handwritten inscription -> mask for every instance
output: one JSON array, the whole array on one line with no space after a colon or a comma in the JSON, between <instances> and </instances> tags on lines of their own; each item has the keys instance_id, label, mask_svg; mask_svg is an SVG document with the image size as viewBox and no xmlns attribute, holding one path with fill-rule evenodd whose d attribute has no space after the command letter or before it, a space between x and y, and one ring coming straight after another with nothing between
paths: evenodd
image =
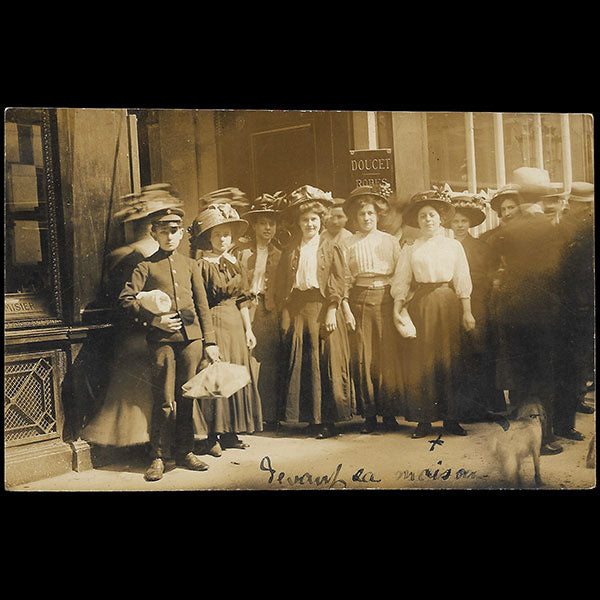
<instances>
[{"instance_id":1,"label":"handwritten inscription","mask_svg":"<svg viewBox=\"0 0 600 600\"><path fill-rule=\"evenodd\" d=\"M430 479L435 480L439 479L445 481L453 477L458 480L464 478L471 479L475 479L478 477L476 471L471 471L461 468L454 471L450 468L443 469L439 468L434 470L426 468L416 474L411 470L397 471L396 476L398 480L423 481ZM442 461L441 460L436 463L442 466Z\"/></svg>"}]
</instances>

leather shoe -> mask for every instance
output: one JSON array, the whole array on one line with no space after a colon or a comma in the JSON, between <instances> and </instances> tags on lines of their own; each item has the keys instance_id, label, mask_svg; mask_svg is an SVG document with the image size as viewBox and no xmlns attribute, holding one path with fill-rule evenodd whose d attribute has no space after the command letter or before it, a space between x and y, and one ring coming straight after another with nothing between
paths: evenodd
<instances>
[{"instance_id":1,"label":"leather shoe","mask_svg":"<svg viewBox=\"0 0 600 600\"><path fill-rule=\"evenodd\" d=\"M149 468L145 471L144 478L148 481L157 481L162 479L165 469L163 460L160 458L155 458L152 462Z\"/></svg>"},{"instance_id":2,"label":"leather shoe","mask_svg":"<svg viewBox=\"0 0 600 600\"><path fill-rule=\"evenodd\" d=\"M245 449L249 447L249 444L245 443L241 440L240 440L236 434L226 434L220 436L220 444L221 448L228 449Z\"/></svg>"},{"instance_id":3,"label":"leather shoe","mask_svg":"<svg viewBox=\"0 0 600 600\"><path fill-rule=\"evenodd\" d=\"M206 454L210 455L214 457L218 457L222 456L222 448L219 442L217 441L206 450Z\"/></svg>"},{"instance_id":4,"label":"leather shoe","mask_svg":"<svg viewBox=\"0 0 600 600\"><path fill-rule=\"evenodd\" d=\"M191 470L198 471L205 471L210 467L205 463L197 456L191 452L190 452L181 459L177 461L177 465L185 467Z\"/></svg>"},{"instance_id":5,"label":"leather shoe","mask_svg":"<svg viewBox=\"0 0 600 600\"><path fill-rule=\"evenodd\" d=\"M457 422L445 422L443 426L444 431L451 434L461 436L465 436L469 433Z\"/></svg>"},{"instance_id":6,"label":"leather shoe","mask_svg":"<svg viewBox=\"0 0 600 600\"><path fill-rule=\"evenodd\" d=\"M573 428L568 429L563 431L564 430L555 431L555 434L561 437L577 441L581 441L585 439L585 436L580 432Z\"/></svg>"},{"instance_id":7,"label":"leather shoe","mask_svg":"<svg viewBox=\"0 0 600 600\"><path fill-rule=\"evenodd\" d=\"M562 446L555 443L547 443L541 447L540 454L543 455L555 455L561 453L563 450Z\"/></svg>"},{"instance_id":8,"label":"leather shoe","mask_svg":"<svg viewBox=\"0 0 600 600\"><path fill-rule=\"evenodd\" d=\"M577 410L577 412L585 414L592 414L595 412L593 407L590 406L583 402L582 402L578 405Z\"/></svg>"},{"instance_id":9,"label":"leather shoe","mask_svg":"<svg viewBox=\"0 0 600 600\"><path fill-rule=\"evenodd\" d=\"M316 435L316 439L325 439L333 437L337 437L338 433L332 426L326 426L320 430Z\"/></svg>"},{"instance_id":10,"label":"leather shoe","mask_svg":"<svg viewBox=\"0 0 600 600\"><path fill-rule=\"evenodd\" d=\"M367 434L373 433L376 429L377 425L377 418L375 417L367 417L364 424L362 429L361 429L360 433Z\"/></svg>"},{"instance_id":11,"label":"leather shoe","mask_svg":"<svg viewBox=\"0 0 600 600\"><path fill-rule=\"evenodd\" d=\"M389 431L397 431L401 428L400 427L399 423L396 421L395 417L384 417L383 420L383 426L384 430Z\"/></svg>"},{"instance_id":12,"label":"leather shoe","mask_svg":"<svg viewBox=\"0 0 600 600\"><path fill-rule=\"evenodd\" d=\"M430 423L418 423L417 427L416 427L411 436L412 439L417 439L422 438L428 435L432 432L432 428Z\"/></svg>"}]
</instances>

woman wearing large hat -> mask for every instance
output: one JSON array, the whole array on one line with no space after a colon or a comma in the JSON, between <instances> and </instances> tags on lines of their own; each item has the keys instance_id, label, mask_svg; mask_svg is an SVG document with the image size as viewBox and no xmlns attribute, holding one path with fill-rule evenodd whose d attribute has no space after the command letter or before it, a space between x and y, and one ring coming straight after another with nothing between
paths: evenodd
<instances>
[{"instance_id":1,"label":"woman wearing large hat","mask_svg":"<svg viewBox=\"0 0 600 600\"><path fill-rule=\"evenodd\" d=\"M483 223L486 218L486 204L482 196L465 192L452 195L451 202L455 212L449 227L454 231L454 238L462 244L468 261L472 283L471 308L477 327L469 332L461 331L461 365L462 383L460 391L459 419L463 421L487 420L490 411L503 412L506 408L503 390L496 389L496 355L495 351L496 343L490 325L493 274L497 266L493 253L489 245L480 239L472 236L468 230Z\"/></svg>"},{"instance_id":2,"label":"woman wearing large hat","mask_svg":"<svg viewBox=\"0 0 600 600\"><path fill-rule=\"evenodd\" d=\"M406 420L419 422L411 437L417 438L429 435L433 421L443 420L445 432L466 436L466 431L458 424L457 407L458 362L461 326L470 331L475 325L470 304L472 285L466 255L460 242L445 235L442 225L448 225L454 213L449 194L444 191L432 190L416 196L404 212L404 219L407 224L420 229L422 235L413 243L403 247L391 284L391 294L394 299L395 319L402 320L401 310L406 307L416 329L416 338L404 340L406 346L403 354L405 386L404 409Z\"/></svg>"},{"instance_id":3,"label":"woman wearing large hat","mask_svg":"<svg viewBox=\"0 0 600 600\"><path fill-rule=\"evenodd\" d=\"M117 307L118 296L138 263L155 253L159 248L158 241L150 234L153 219L170 211L174 214L183 214L183 206L170 185L166 183L158 183L140 188L140 192L121 197L121 207L115 214L116 219L132 226L134 241L111 252L106 258L107 272L105 287L109 306L114 308L112 320L115 327L105 350L108 356L95 357L94 363L109 362L108 377L102 384L106 386L100 395L102 403L82 432L82 439L103 446L127 446L148 443L153 402L152 395L150 364L145 331L133 326ZM79 357L81 361L86 356L84 351ZM93 374L98 369L90 369Z\"/></svg>"},{"instance_id":4,"label":"woman wearing large hat","mask_svg":"<svg viewBox=\"0 0 600 600\"><path fill-rule=\"evenodd\" d=\"M280 360L281 356L279 322L279 313L275 304L275 287L276 273L281 254L274 241L277 233L279 216L279 207L284 198L282 191L272 194L263 194L254 200L243 216L249 223L247 240L236 246L232 252L246 271L253 300L249 313L252 326L257 342L252 355L252 364L256 369L264 422L270 426L278 424L278 411L277 406L280 390Z\"/></svg>"},{"instance_id":5,"label":"woman wearing large hat","mask_svg":"<svg viewBox=\"0 0 600 600\"><path fill-rule=\"evenodd\" d=\"M206 293L212 316L221 360L246 366L252 374L250 383L231 397L222 399L199 399L201 412L206 422L207 436L207 453L219 457L224 448L246 448L247 444L238 438L238 434L263 430L261 403L256 380L251 368L251 353L256 343L249 315L250 300L247 274L230 250L235 242L244 234L249 223L240 217L238 212L227 203L214 203L204 208L194 220L189 229L192 256L198 260L205 284Z\"/></svg>"},{"instance_id":6,"label":"woman wearing large hat","mask_svg":"<svg viewBox=\"0 0 600 600\"><path fill-rule=\"evenodd\" d=\"M350 374L349 346L344 321L339 309L345 292L345 271L342 254L337 246L322 239L321 232L323 219L332 200L331 195L315 187L306 185L293 191L289 196L285 213L294 231L294 239L284 250L278 267L276 298L282 312L281 316L284 368L281 413L281 420L289 423L308 422L319 440L335 434L334 424L339 421L350 420L354 412L354 391Z\"/></svg>"},{"instance_id":7,"label":"woman wearing large hat","mask_svg":"<svg viewBox=\"0 0 600 600\"><path fill-rule=\"evenodd\" d=\"M346 321L353 332L350 336L351 344L352 368L359 412L366 419L362 433L370 433L376 430L378 416L382 416L384 426L390 430L398 427L395 416L401 414L401 365L400 361L401 341L393 323L393 299L390 293L390 284L400 252L399 241L394 236L379 229L378 225L390 208L388 198L376 186L362 186L353 190L344 205L344 210L355 233L340 244L349 273L347 295L342 304Z\"/></svg>"}]
</instances>

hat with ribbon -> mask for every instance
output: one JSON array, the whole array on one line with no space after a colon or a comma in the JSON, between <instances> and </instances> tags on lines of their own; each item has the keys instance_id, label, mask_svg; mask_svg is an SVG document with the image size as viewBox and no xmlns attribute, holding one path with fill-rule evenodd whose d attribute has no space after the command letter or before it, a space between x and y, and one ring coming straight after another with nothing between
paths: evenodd
<instances>
[{"instance_id":1,"label":"hat with ribbon","mask_svg":"<svg viewBox=\"0 0 600 600\"><path fill-rule=\"evenodd\" d=\"M193 240L205 235L211 229L219 225L230 224L232 228L232 236L233 240L239 239L245 232L248 226L248 222L240 217L238 212L230 205L226 203L215 203L209 205L200 212L188 229L188 232Z\"/></svg>"},{"instance_id":2,"label":"hat with ribbon","mask_svg":"<svg viewBox=\"0 0 600 600\"><path fill-rule=\"evenodd\" d=\"M571 191L569 197L569 202L581 202L590 203L594 202L594 184L586 182L572 182L571 187Z\"/></svg>"},{"instance_id":3,"label":"hat with ribbon","mask_svg":"<svg viewBox=\"0 0 600 600\"><path fill-rule=\"evenodd\" d=\"M558 191L558 184L553 184L550 179L548 170L532 167L520 167L512 172L510 183L517 184L520 188L521 194L528 196L536 196L540 198L549 197L566 196L568 193Z\"/></svg>"},{"instance_id":4,"label":"hat with ribbon","mask_svg":"<svg viewBox=\"0 0 600 600\"><path fill-rule=\"evenodd\" d=\"M464 215L469 219L470 227L476 227L485 221L486 217L486 202L483 195L464 192L460 193L454 193L451 197L451 203L456 213L460 213Z\"/></svg>"},{"instance_id":5,"label":"hat with ribbon","mask_svg":"<svg viewBox=\"0 0 600 600\"><path fill-rule=\"evenodd\" d=\"M296 208L298 208L303 204L314 201L319 202L325 206L328 207L333 204L333 200L331 192L325 192L322 190L313 186L308 185L304 185L292 192L286 199L285 211Z\"/></svg>"},{"instance_id":6,"label":"hat with ribbon","mask_svg":"<svg viewBox=\"0 0 600 600\"><path fill-rule=\"evenodd\" d=\"M510 198L514 200L517 204L521 203L522 199L520 194L521 186L517 184L506 184L496 191L491 198L490 203L491 208L497 213L500 214L501 206L504 201Z\"/></svg>"},{"instance_id":7,"label":"hat with ribbon","mask_svg":"<svg viewBox=\"0 0 600 600\"><path fill-rule=\"evenodd\" d=\"M198 203L199 211L203 210L212 204L226 203L240 212L244 212L248 207L250 203L245 193L238 188L234 187L227 187L210 192L200 197Z\"/></svg>"},{"instance_id":8,"label":"hat with ribbon","mask_svg":"<svg viewBox=\"0 0 600 600\"><path fill-rule=\"evenodd\" d=\"M148 217L152 217L152 222L167 221L181 221L184 214L183 205L173 190L171 184L165 183L158 183L142 187L139 193L134 193L121 197L123 208L116 213L115 216L125 222L142 219Z\"/></svg>"},{"instance_id":9,"label":"hat with ribbon","mask_svg":"<svg viewBox=\"0 0 600 600\"><path fill-rule=\"evenodd\" d=\"M279 191L274 194L263 194L256 198L250 205L249 210L243 213L244 218L253 218L257 216L264 215L274 218L278 216L281 207L285 201L285 192Z\"/></svg>"},{"instance_id":10,"label":"hat with ribbon","mask_svg":"<svg viewBox=\"0 0 600 600\"><path fill-rule=\"evenodd\" d=\"M344 205L344 211L350 215L357 209L359 199L373 198L375 206L379 212L387 212L390 206L390 199L392 195L391 185L386 182L376 182L376 184L356 187L350 194Z\"/></svg>"},{"instance_id":11,"label":"hat with ribbon","mask_svg":"<svg viewBox=\"0 0 600 600\"><path fill-rule=\"evenodd\" d=\"M409 203L403 211L403 221L408 225L415 228L419 228L417 216L420 209L428 205L436 209L440 216L443 225L447 225L454 215L454 208L451 201L453 193L447 182L443 187L433 186L431 190L420 192L412 196Z\"/></svg>"}]
</instances>

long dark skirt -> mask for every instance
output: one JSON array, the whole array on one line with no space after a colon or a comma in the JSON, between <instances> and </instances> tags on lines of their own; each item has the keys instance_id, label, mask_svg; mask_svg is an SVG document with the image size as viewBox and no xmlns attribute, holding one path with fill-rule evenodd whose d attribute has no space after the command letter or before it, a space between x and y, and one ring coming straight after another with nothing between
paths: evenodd
<instances>
[{"instance_id":1,"label":"long dark skirt","mask_svg":"<svg viewBox=\"0 0 600 600\"><path fill-rule=\"evenodd\" d=\"M287 307L290 315L290 326L283 338L283 358L288 362L284 378L283 395L280 415L280 419L285 422L332 423L351 419L355 411L354 389L350 371L350 360L348 340L344 320L339 309L337 313L337 328L331 332L325 331L324 322L327 308L324 299L318 290L310 290L303 292L294 290Z\"/></svg>"},{"instance_id":2,"label":"long dark skirt","mask_svg":"<svg viewBox=\"0 0 600 600\"><path fill-rule=\"evenodd\" d=\"M496 387L496 377L497 341L495 337L489 297L481 297L475 291L471 297L471 308L477 326L471 331L466 331L461 326L460 377L459 393L460 398L458 419L462 421L477 421L486 419L489 411L504 411L506 407L503 390Z\"/></svg>"},{"instance_id":3,"label":"long dark skirt","mask_svg":"<svg viewBox=\"0 0 600 600\"><path fill-rule=\"evenodd\" d=\"M273 423L277 421L280 390L280 374L281 350L278 312L274 310L270 311L265 308L264 295L259 295L257 304L251 308L250 313L253 331L256 338L257 344L252 353L251 361L258 383L258 388L261 400L263 420L268 423Z\"/></svg>"},{"instance_id":4,"label":"long dark skirt","mask_svg":"<svg viewBox=\"0 0 600 600\"><path fill-rule=\"evenodd\" d=\"M459 380L459 361L461 316L462 312L460 301L453 290L446 284L421 284L407 308L416 329L416 338L406 340L403 355L405 387L405 417L407 421L432 422L444 419L456 419L458 414L456 393Z\"/></svg>"},{"instance_id":5,"label":"long dark skirt","mask_svg":"<svg viewBox=\"0 0 600 600\"><path fill-rule=\"evenodd\" d=\"M402 399L403 395L402 365L400 356L403 346L400 336L393 324L393 299L390 293L390 287L374 289L355 287L350 290L349 304L356 321L355 333L350 333L352 364L352 372L355 384L358 411L364 417L403 415Z\"/></svg>"},{"instance_id":6,"label":"long dark skirt","mask_svg":"<svg viewBox=\"0 0 600 600\"><path fill-rule=\"evenodd\" d=\"M251 433L263 430L261 400L256 381L253 375L250 363L250 354L247 347L241 314L234 300L228 299L211 308L211 313L221 360L235 364L246 365L252 376L250 383L241 390L228 398L220 399L199 399L200 410L206 423L206 429L209 434L232 432L233 433Z\"/></svg>"}]
</instances>

